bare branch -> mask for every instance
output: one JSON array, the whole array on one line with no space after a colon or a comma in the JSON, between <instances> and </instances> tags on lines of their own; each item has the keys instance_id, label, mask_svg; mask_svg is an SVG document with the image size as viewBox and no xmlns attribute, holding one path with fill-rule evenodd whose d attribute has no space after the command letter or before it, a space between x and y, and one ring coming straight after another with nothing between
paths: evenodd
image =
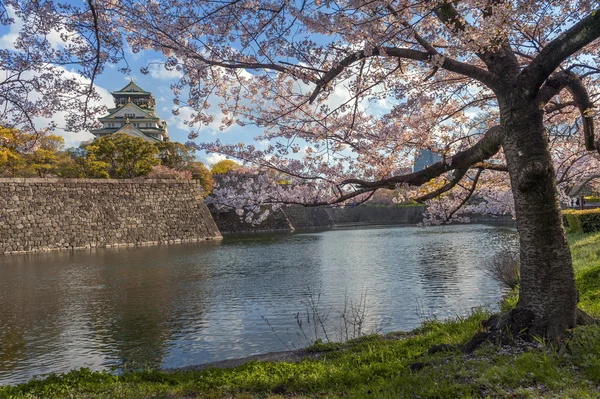
<instances>
[{"instance_id":1,"label":"bare branch","mask_svg":"<svg viewBox=\"0 0 600 399\"><path fill-rule=\"evenodd\" d=\"M521 72L521 79L532 91L533 96L558 66L570 56L587 45L600 37L600 9L596 9L586 17L545 46L529 65Z\"/></svg>"},{"instance_id":2,"label":"bare branch","mask_svg":"<svg viewBox=\"0 0 600 399\"><path fill-rule=\"evenodd\" d=\"M590 110L594 107L594 103L590 99L588 92L580 78L571 72L567 71L562 71L552 75L543 85L538 94L538 100L544 104L550 101L550 99L558 94L565 88L570 92L574 100L572 103L565 103L549 107L545 112L552 112L563 108L568 105L575 105L579 109L582 119L585 142L585 146L588 151L592 151L600 148L596 145L594 137L594 122L593 118L590 114Z\"/></svg>"},{"instance_id":3,"label":"bare branch","mask_svg":"<svg viewBox=\"0 0 600 399\"><path fill-rule=\"evenodd\" d=\"M480 162L471 166L471 169L478 168L476 169L490 170L504 172L508 172L508 166L505 164L499 164L487 162Z\"/></svg>"}]
</instances>

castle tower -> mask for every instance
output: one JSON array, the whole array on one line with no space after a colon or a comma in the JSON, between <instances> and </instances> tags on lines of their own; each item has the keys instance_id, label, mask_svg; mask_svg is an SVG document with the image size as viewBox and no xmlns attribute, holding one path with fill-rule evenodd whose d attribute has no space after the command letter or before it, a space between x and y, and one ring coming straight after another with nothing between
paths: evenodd
<instances>
[{"instance_id":1,"label":"castle tower","mask_svg":"<svg viewBox=\"0 0 600 399\"><path fill-rule=\"evenodd\" d=\"M156 114L155 107L156 103L152 93L141 89L132 79L130 83L118 91L111 91L115 104L115 108L108 109L109 114L98 119L103 124L102 128L90 131L97 138L103 137L115 133L125 133L133 136L140 137L150 142L169 141L169 139L166 121L159 118Z\"/></svg>"}]
</instances>

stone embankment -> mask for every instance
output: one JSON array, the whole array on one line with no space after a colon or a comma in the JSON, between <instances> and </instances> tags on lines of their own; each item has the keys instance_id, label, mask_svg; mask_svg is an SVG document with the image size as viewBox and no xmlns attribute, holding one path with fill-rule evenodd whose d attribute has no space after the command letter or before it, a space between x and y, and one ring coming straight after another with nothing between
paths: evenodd
<instances>
[{"instance_id":1,"label":"stone embankment","mask_svg":"<svg viewBox=\"0 0 600 399\"><path fill-rule=\"evenodd\" d=\"M200 185L194 181L156 180L38 179L0 179L0 254L87 248L169 244L223 238L202 198Z\"/></svg>"},{"instance_id":2,"label":"stone embankment","mask_svg":"<svg viewBox=\"0 0 600 399\"><path fill-rule=\"evenodd\" d=\"M290 231L314 228L326 228L334 226L380 224L417 224L422 220L424 207L418 206L375 206L367 205L352 207L306 207L298 205L293 205L271 213L265 221L257 225L248 224L232 211L225 212L210 208L216 223L222 233L242 233L268 231Z\"/></svg>"}]
</instances>

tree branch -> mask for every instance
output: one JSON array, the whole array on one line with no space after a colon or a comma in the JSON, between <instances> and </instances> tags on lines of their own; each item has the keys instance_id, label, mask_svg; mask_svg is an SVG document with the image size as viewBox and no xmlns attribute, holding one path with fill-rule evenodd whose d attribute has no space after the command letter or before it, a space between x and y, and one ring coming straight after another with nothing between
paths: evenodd
<instances>
[{"instance_id":1,"label":"tree branch","mask_svg":"<svg viewBox=\"0 0 600 399\"><path fill-rule=\"evenodd\" d=\"M582 120L585 145L586 150L591 151L596 150L600 150L600 146L595 142L594 135L594 122L593 118L589 113L594 106L585 87L579 78L576 78L567 85L567 88L573 97L580 112Z\"/></svg>"},{"instance_id":2,"label":"tree branch","mask_svg":"<svg viewBox=\"0 0 600 399\"><path fill-rule=\"evenodd\" d=\"M499 151L504 140L504 133L499 126L494 126L488 130L480 140L474 145L468 149L460 152L449 158L444 161L438 162L420 171L371 182L358 179L347 179L339 185L353 184L363 188L385 188L394 189L397 184L406 184L414 186L419 186L438 176L451 170L464 169L468 168L491 157Z\"/></svg>"},{"instance_id":3,"label":"tree branch","mask_svg":"<svg viewBox=\"0 0 600 399\"><path fill-rule=\"evenodd\" d=\"M540 89L538 95L538 100L544 104L550 101L551 98L559 94L565 87L570 92L574 100L573 105L577 106L582 118L585 146L588 151L600 150L600 144L595 143L594 132L594 121L589 111L594 107L594 103L590 99L588 92L581 79L571 72L567 71L562 71L552 75L544 84ZM563 108L556 106L550 108L551 111Z\"/></svg>"},{"instance_id":4,"label":"tree branch","mask_svg":"<svg viewBox=\"0 0 600 399\"><path fill-rule=\"evenodd\" d=\"M467 195L455 209L449 213L443 223L447 223L457 211L461 209L472 196L475 190L480 176L482 172L482 169L479 169L476 174L473 180L473 183Z\"/></svg>"},{"instance_id":5,"label":"tree branch","mask_svg":"<svg viewBox=\"0 0 600 399\"><path fill-rule=\"evenodd\" d=\"M564 60L582 48L600 37L600 9L597 9L545 46L533 60L521 73L521 80L533 91L532 96L541 86Z\"/></svg>"},{"instance_id":6,"label":"tree branch","mask_svg":"<svg viewBox=\"0 0 600 399\"><path fill-rule=\"evenodd\" d=\"M497 42L487 47L482 47L480 51L474 53L485 63L489 70L495 72L498 76L502 76L506 70L518 71L518 61L508 42L507 37L503 36L498 38ZM461 16L451 2L445 2L433 10L433 11L440 21L446 25L454 34L461 34L468 33L468 28L472 28L468 22ZM493 5L489 4L484 12L487 18L492 14ZM495 48L493 51L490 47ZM498 61L503 60L503 62Z\"/></svg>"},{"instance_id":7,"label":"tree branch","mask_svg":"<svg viewBox=\"0 0 600 399\"><path fill-rule=\"evenodd\" d=\"M352 53L343 59L333 68L326 73L317 81L315 89L309 99L309 103L313 102L323 88L344 71L345 68L360 60L374 56L388 56L403 59L425 62L431 61L432 54L422 51L404 48L386 47L375 47L368 52L363 50ZM460 62L445 56L441 68L477 80L491 88L497 87L497 81L494 75L487 71L476 66Z\"/></svg>"},{"instance_id":8,"label":"tree branch","mask_svg":"<svg viewBox=\"0 0 600 399\"><path fill-rule=\"evenodd\" d=\"M438 189L426 194L416 198L414 198L414 201L419 202L423 202L430 199L434 198L448 191L457 185L464 176L469 169L461 169L455 171L452 179L447 183Z\"/></svg>"},{"instance_id":9,"label":"tree branch","mask_svg":"<svg viewBox=\"0 0 600 399\"><path fill-rule=\"evenodd\" d=\"M480 169L498 171L504 172L508 172L508 166L505 164L498 164L487 162L480 162L471 166L471 169L475 168Z\"/></svg>"}]
</instances>

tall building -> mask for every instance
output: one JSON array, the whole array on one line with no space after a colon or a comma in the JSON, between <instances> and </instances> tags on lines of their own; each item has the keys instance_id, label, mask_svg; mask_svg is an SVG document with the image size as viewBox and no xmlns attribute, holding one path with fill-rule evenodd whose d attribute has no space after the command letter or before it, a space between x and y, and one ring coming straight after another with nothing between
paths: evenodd
<instances>
[{"instance_id":1,"label":"tall building","mask_svg":"<svg viewBox=\"0 0 600 399\"><path fill-rule=\"evenodd\" d=\"M413 172L417 172L424 169L429 166L442 160L441 156L427 149L422 149L415 157L414 161Z\"/></svg>"},{"instance_id":2,"label":"tall building","mask_svg":"<svg viewBox=\"0 0 600 399\"><path fill-rule=\"evenodd\" d=\"M97 138L103 137L115 133L125 133L133 136L142 138L150 142L169 141L169 139L166 121L159 118L156 113L155 108L156 103L152 93L141 89L132 79L131 82L119 91L111 91L115 103L115 107L108 110L109 114L103 117L98 119L104 126L101 128L90 131Z\"/></svg>"}]
</instances>

